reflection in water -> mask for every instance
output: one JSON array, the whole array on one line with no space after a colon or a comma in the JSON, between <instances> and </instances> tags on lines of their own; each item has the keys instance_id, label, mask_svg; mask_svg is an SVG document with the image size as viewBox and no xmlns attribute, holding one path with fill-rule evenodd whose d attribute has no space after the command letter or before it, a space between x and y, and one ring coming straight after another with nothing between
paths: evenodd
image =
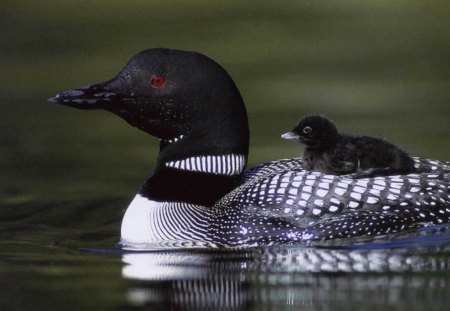
<instances>
[{"instance_id":1,"label":"reflection in water","mask_svg":"<svg viewBox=\"0 0 450 311\"><path fill-rule=\"evenodd\" d=\"M216 278L211 279L199 280L176 281L161 283L146 283L129 289L127 296L131 305L140 307L144 306L152 310L247 310L250 306L249 283L232 279Z\"/></svg>"},{"instance_id":2,"label":"reflection in water","mask_svg":"<svg viewBox=\"0 0 450 311\"><path fill-rule=\"evenodd\" d=\"M124 263L122 274L125 279L138 280L128 290L127 296L131 305L155 309L192 310L245 310L249 309L268 310L302 306L312 310L332 309L332 305L343 301L348 307L382 303L387 306L398 307L437 309L446 307L435 303L433 299L441 295L440 303L450 303L450 298L442 299L442 295L450 284L450 280L442 271L448 271L450 266L449 246L445 245L434 247L430 254L430 248L372 248L358 245L352 249L346 248L279 247L244 250L192 250L125 253L122 259Z\"/></svg>"},{"instance_id":3,"label":"reflection in water","mask_svg":"<svg viewBox=\"0 0 450 311\"><path fill-rule=\"evenodd\" d=\"M248 254L235 252L217 252L172 251L164 252L131 253L124 254L122 259L125 264L122 270L123 277L129 279L150 281L143 283L135 284L128 290L128 298L131 304L137 306L146 306L152 309L159 308L167 310L245 310L249 305L249 280L238 271L245 269Z\"/></svg>"}]
</instances>

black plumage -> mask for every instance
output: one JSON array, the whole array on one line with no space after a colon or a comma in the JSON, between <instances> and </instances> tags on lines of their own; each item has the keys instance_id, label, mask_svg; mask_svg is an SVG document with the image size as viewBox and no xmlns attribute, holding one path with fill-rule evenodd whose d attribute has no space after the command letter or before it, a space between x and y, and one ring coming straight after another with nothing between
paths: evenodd
<instances>
[{"instance_id":1,"label":"black plumage","mask_svg":"<svg viewBox=\"0 0 450 311\"><path fill-rule=\"evenodd\" d=\"M302 118L297 124L292 131L285 134L281 137L289 139L296 139L306 146L303 157L305 168L311 170L335 175L354 174L353 177L359 178L373 176L381 176L401 174L408 174L414 172L414 160L403 150L397 145L376 137L344 134L339 133L338 129L332 121L326 117L318 115L310 115Z\"/></svg>"},{"instance_id":2,"label":"black plumage","mask_svg":"<svg viewBox=\"0 0 450 311\"><path fill-rule=\"evenodd\" d=\"M450 222L450 164L434 160L415 158L416 174L356 179L305 170L303 161L299 158L270 161L245 172L248 156L249 138L247 114L244 103L238 89L229 75L219 64L199 53L167 49L149 49L133 57L114 79L88 86L63 92L50 99L55 102L79 109L102 109L115 113L131 125L161 140L160 149L153 172L127 208L121 225L121 244L125 247L139 249L166 246L214 246L237 247L299 242L369 235L379 235L409 230L431 223L438 224Z\"/></svg>"}]
</instances>

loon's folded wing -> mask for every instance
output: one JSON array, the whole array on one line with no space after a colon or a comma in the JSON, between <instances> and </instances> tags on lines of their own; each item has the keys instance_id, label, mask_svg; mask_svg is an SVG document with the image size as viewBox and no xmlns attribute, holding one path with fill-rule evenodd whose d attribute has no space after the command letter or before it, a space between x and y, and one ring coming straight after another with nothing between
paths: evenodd
<instances>
[{"instance_id":1,"label":"loon's folded wing","mask_svg":"<svg viewBox=\"0 0 450 311\"><path fill-rule=\"evenodd\" d=\"M343 176L328 175L317 172L304 171L299 159L274 161L249 171L245 178L245 182L226 196L215 205L215 209L222 219L233 217L234 221L229 223L238 226L245 226L247 219L257 219L262 230L279 230L278 225L273 228L273 222L264 219L280 219L280 226L300 228L314 232L329 220L329 224L368 227L373 234L387 233L391 230L403 230L424 223L450 223L450 165L447 163L416 158L416 168L421 172L407 175L386 176L360 179L353 179ZM335 237L336 232L334 231L323 238ZM399 227L397 218L405 220ZM252 223L248 227L258 227L258 224ZM355 235L368 234L364 230ZM352 232L349 236L355 236Z\"/></svg>"}]
</instances>

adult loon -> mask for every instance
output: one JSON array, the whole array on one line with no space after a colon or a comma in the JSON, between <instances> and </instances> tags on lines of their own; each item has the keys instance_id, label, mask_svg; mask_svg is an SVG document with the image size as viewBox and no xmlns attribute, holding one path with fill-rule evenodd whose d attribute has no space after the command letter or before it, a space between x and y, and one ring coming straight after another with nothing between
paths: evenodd
<instances>
[{"instance_id":1,"label":"adult loon","mask_svg":"<svg viewBox=\"0 0 450 311\"><path fill-rule=\"evenodd\" d=\"M450 222L450 163L415 158L416 174L356 179L308 171L304 169L300 158L273 161L256 167L244 173L248 154L249 134L246 110L238 89L226 71L210 58L195 52L159 48L146 50L133 57L116 77L108 81L60 93L49 100L65 105L82 109L102 109L115 113L133 126L160 139L160 150L153 173L130 204L122 220L121 241L125 247L144 247L154 244L193 242L225 247L287 243L367 235L383 234L420 227L426 224Z\"/></svg>"},{"instance_id":2,"label":"adult loon","mask_svg":"<svg viewBox=\"0 0 450 311\"><path fill-rule=\"evenodd\" d=\"M340 134L335 124L331 120L324 116L316 115L302 117L293 130L282 135L282 138L289 139L295 139L306 146L303 156L304 168L308 170L320 171L320 172L338 175L347 174L353 174L352 178L358 178L412 173L415 171L414 164L414 160L403 150L399 147L391 143L381 139L369 136L358 136L354 135Z\"/></svg>"}]
</instances>

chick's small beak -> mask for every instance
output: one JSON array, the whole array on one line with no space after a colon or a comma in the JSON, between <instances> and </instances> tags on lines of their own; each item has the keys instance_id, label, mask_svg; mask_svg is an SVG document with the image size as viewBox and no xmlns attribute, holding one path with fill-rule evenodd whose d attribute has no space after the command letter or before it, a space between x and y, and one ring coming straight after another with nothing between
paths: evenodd
<instances>
[{"instance_id":1,"label":"chick's small beak","mask_svg":"<svg viewBox=\"0 0 450 311\"><path fill-rule=\"evenodd\" d=\"M281 138L285 139L290 140L296 139L297 140L299 139L299 135L293 132L287 132L283 134L282 133Z\"/></svg>"}]
</instances>

